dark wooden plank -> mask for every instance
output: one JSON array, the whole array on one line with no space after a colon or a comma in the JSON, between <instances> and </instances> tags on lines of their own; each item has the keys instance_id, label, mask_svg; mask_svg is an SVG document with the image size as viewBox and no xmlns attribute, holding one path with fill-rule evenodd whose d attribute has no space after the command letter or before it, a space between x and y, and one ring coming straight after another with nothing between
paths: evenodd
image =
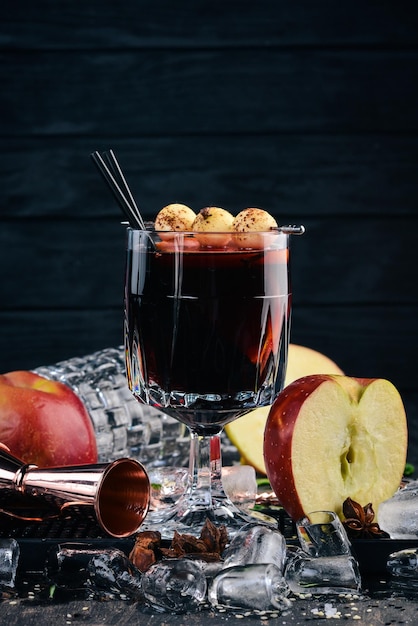
<instances>
[{"instance_id":1,"label":"dark wooden plank","mask_svg":"<svg viewBox=\"0 0 418 626\"><path fill-rule=\"evenodd\" d=\"M97 309L120 306L123 289L123 279L125 248L125 228L115 220L66 221L38 220L5 221L0 231L0 304L1 310L34 309ZM331 218L304 221L307 229L305 236L292 239L292 268L294 303L298 305L314 304L318 306L334 304L399 305L417 304L418 295L415 286L415 271L418 253L416 243L416 219L404 218L367 219Z\"/></svg>"},{"instance_id":2,"label":"dark wooden plank","mask_svg":"<svg viewBox=\"0 0 418 626\"><path fill-rule=\"evenodd\" d=\"M123 343L123 309L122 304L119 309L86 309L79 311L58 310L38 311L18 311L10 313L0 313L0 372L4 372L19 369L32 369L42 365L47 365L76 356L82 356L110 346L116 346Z\"/></svg>"},{"instance_id":3,"label":"dark wooden plank","mask_svg":"<svg viewBox=\"0 0 418 626\"><path fill-rule=\"evenodd\" d=\"M335 360L347 375L362 377L376 377L387 378L402 390L416 391L416 378L414 364L418 347L415 319L418 312L417 304L405 307L393 305L369 306L352 305L348 306L322 306L314 307L294 305L291 336L293 342L316 349Z\"/></svg>"},{"instance_id":4,"label":"dark wooden plank","mask_svg":"<svg viewBox=\"0 0 418 626\"><path fill-rule=\"evenodd\" d=\"M135 51L86 51L62 52L14 51L0 53L0 81L8 87L2 91L2 114L0 118L0 135L13 137L87 135L99 137L106 131L116 137L128 137L220 133L229 135L283 132L288 133L418 132L418 116L416 78L418 71L418 52L413 50L387 51L242 49L238 50L157 50Z\"/></svg>"},{"instance_id":5,"label":"dark wooden plank","mask_svg":"<svg viewBox=\"0 0 418 626\"><path fill-rule=\"evenodd\" d=\"M209 204L224 206L234 213L246 206L262 206L275 213L281 221L292 220L297 216L380 216L417 214L418 200L418 136L412 135L319 135L255 134L257 135L171 137L122 139L109 135L94 139L86 137L3 138L0 154L0 208L2 217L44 217L86 219L108 217L121 218L119 209L90 159L91 151L113 148L121 162L130 184L146 217L153 217L162 206L173 201L182 201L197 210Z\"/></svg>"},{"instance_id":6,"label":"dark wooden plank","mask_svg":"<svg viewBox=\"0 0 418 626\"><path fill-rule=\"evenodd\" d=\"M101 220L78 223L73 221L65 222L28 221L4 224L0 233L1 247L5 265L1 269L1 286L0 307L8 309L42 309L83 308L100 310L110 306L121 306L123 291L123 279L125 248L125 229L116 221L108 222Z\"/></svg>"},{"instance_id":7,"label":"dark wooden plank","mask_svg":"<svg viewBox=\"0 0 418 626\"><path fill-rule=\"evenodd\" d=\"M1 22L3 35L0 43L6 47L55 48L104 48L153 46L158 47L210 47L294 45L397 45L416 44L418 20L415 2L380 2L354 0L345 6L324 0L313 3L306 0L297 3L279 3L272 0L257 2L230 0L226 2L215 0L171 2L167 0L142 0L138 2L129 0L120 5L92 0L87 3L75 3L70 0L38 0L36 4L28 0L10 3L4 9Z\"/></svg>"},{"instance_id":8,"label":"dark wooden plank","mask_svg":"<svg viewBox=\"0 0 418 626\"><path fill-rule=\"evenodd\" d=\"M401 394L407 417L408 427L408 447L407 460L413 465L415 470L414 477L416 478L418 474L418 427L417 429L418 421L418 391L416 390L401 390Z\"/></svg>"},{"instance_id":9,"label":"dark wooden plank","mask_svg":"<svg viewBox=\"0 0 418 626\"><path fill-rule=\"evenodd\" d=\"M303 237L292 240L292 264L294 301L295 305L314 303L319 306L338 303L351 304L401 304L405 306L417 303L417 297L414 292L415 274L418 258L418 251L415 244L417 220L399 217L371 219L338 217L321 220L304 220L307 230Z\"/></svg>"}]
</instances>

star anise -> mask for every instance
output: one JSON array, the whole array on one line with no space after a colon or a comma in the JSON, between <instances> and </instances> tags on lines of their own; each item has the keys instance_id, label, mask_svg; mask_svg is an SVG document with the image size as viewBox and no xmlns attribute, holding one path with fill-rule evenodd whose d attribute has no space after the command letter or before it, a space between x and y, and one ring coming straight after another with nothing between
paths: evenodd
<instances>
[{"instance_id":1,"label":"star anise","mask_svg":"<svg viewBox=\"0 0 418 626\"><path fill-rule=\"evenodd\" d=\"M189 534L181 534L175 531L173 538L169 547L164 547L161 543L161 534L156 531L144 531L139 533L136 538L135 544L130 553L129 558L141 572L145 572L151 565L162 558L180 558L184 557L203 560L208 562L219 561L222 553L228 541L227 531L225 526L216 527L208 518L202 529L200 537L196 537Z\"/></svg>"},{"instance_id":2,"label":"star anise","mask_svg":"<svg viewBox=\"0 0 418 626\"><path fill-rule=\"evenodd\" d=\"M228 542L228 536L226 527L222 525L218 527L214 524L207 518L206 521L202 529L200 537L204 542L206 546L208 552L213 552L221 555L226 546Z\"/></svg>"},{"instance_id":3,"label":"star anise","mask_svg":"<svg viewBox=\"0 0 418 626\"><path fill-rule=\"evenodd\" d=\"M198 538L188 534L179 534L176 530L169 549L161 549L162 553L166 558L173 557L180 557L197 558L208 561L220 561L220 556L226 545L228 539L226 528L222 526L218 528L208 519L207 519Z\"/></svg>"},{"instance_id":4,"label":"star anise","mask_svg":"<svg viewBox=\"0 0 418 626\"><path fill-rule=\"evenodd\" d=\"M370 539L371 538L389 538L389 534L384 531L380 528L378 523L374 521L375 517L375 514L371 503L366 504L364 507L350 498L347 498L343 504L343 512L345 519L343 523L349 537L354 538Z\"/></svg>"}]
</instances>

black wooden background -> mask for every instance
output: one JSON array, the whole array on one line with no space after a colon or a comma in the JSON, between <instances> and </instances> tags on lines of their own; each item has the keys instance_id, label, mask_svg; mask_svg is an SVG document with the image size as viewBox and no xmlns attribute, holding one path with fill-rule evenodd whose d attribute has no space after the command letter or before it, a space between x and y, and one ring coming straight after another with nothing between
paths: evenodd
<instances>
[{"instance_id":1,"label":"black wooden background","mask_svg":"<svg viewBox=\"0 0 418 626\"><path fill-rule=\"evenodd\" d=\"M0 372L31 368L121 343L124 241L121 213L90 160L91 151L114 148L145 215L149 219L167 202L182 201L197 210L212 203L236 212L251 204L271 211L281 223L304 223L306 236L292 239L294 306L292 340L327 353L350 375L389 378L402 392L410 424L410 461L418 463L417 335L418 303L416 272L418 252L418 10L415 2L359 0L348 2L213 0L126 0L118 4L112 0L18 0L1 3L0 16Z\"/></svg>"}]
</instances>

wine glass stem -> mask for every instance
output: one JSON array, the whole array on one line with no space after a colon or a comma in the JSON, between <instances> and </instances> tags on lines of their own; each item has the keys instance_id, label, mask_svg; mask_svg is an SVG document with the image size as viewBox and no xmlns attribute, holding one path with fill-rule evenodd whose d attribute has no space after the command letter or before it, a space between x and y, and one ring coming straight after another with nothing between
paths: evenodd
<instances>
[{"instance_id":1,"label":"wine glass stem","mask_svg":"<svg viewBox=\"0 0 418 626\"><path fill-rule=\"evenodd\" d=\"M192 431L191 433L189 470L191 479L188 492L188 496L192 501L192 506L203 506L206 508L212 508L214 504L213 498L224 499L225 497L222 486L222 465L220 433L214 435L206 436L199 435Z\"/></svg>"}]
</instances>

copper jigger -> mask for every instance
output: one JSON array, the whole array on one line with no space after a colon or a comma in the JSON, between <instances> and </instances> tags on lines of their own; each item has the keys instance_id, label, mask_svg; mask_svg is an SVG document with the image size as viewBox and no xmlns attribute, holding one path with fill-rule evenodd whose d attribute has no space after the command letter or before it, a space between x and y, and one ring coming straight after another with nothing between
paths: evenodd
<instances>
[{"instance_id":1,"label":"copper jigger","mask_svg":"<svg viewBox=\"0 0 418 626\"><path fill-rule=\"evenodd\" d=\"M134 459L122 458L109 463L62 467L56 467L41 469L35 465L27 464L0 447L0 490L7 495L19 493L25 496L38 497L55 507L60 512L71 506L93 506L99 524L112 537L127 537L138 531L148 511L150 498L150 485L148 476L143 466ZM14 512L3 509L5 513L18 517ZM25 519L40 519L34 518L25 516Z\"/></svg>"}]
</instances>

